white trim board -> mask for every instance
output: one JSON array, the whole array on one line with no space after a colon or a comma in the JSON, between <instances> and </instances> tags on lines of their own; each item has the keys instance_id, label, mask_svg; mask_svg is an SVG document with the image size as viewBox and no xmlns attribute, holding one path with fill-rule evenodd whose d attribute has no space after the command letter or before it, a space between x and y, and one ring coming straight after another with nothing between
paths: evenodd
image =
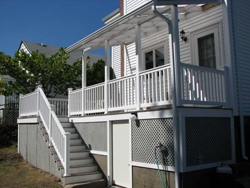
<instances>
[{"instance_id":1,"label":"white trim board","mask_svg":"<svg viewBox=\"0 0 250 188\"><path fill-rule=\"evenodd\" d=\"M31 117L29 118L18 118L17 121L18 124L22 124L33 123L39 123L40 121L40 117Z\"/></svg>"},{"instance_id":2,"label":"white trim board","mask_svg":"<svg viewBox=\"0 0 250 188\"><path fill-rule=\"evenodd\" d=\"M134 112L122 114L109 115L93 116L74 117L69 118L70 122L76 123L93 122L98 122L111 121L128 120L132 118L134 118L135 115L133 114L137 114L137 118L138 120L143 119L148 119L167 118L172 118L173 116L173 114L172 109L169 109L165 110L158 110L152 111L138 112Z\"/></svg>"},{"instance_id":3,"label":"white trim board","mask_svg":"<svg viewBox=\"0 0 250 188\"><path fill-rule=\"evenodd\" d=\"M123 120L127 120L135 116L131 115L133 114L127 113L125 114L109 115L94 116L74 117L76 118L72 117L71 118L70 116L69 121L75 123L92 122L97 122L112 121Z\"/></svg>"},{"instance_id":4,"label":"white trim board","mask_svg":"<svg viewBox=\"0 0 250 188\"><path fill-rule=\"evenodd\" d=\"M91 150L90 149L90 153L96 155L102 155L107 156L108 154L108 152L101 151Z\"/></svg>"}]
</instances>

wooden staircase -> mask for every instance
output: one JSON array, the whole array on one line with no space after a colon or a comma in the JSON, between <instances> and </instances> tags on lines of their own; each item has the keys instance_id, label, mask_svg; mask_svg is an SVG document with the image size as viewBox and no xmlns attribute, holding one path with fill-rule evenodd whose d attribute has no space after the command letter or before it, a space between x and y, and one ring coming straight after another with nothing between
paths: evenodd
<instances>
[{"instance_id":1,"label":"wooden staircase","mask_svg":"<svg viewBox=\"0 0 250 188\"><path fill-rule=\"evenodd\" d=\"M95 160L94 160L86 146L87 145L84 145L80 136L77 132L75 127L73 127L73 124L69 122L68 118L64 117L62 118L58 118L65 131L71 133L70 136L70 141L69 168L70 176L64 176L64 169L62 164L53 146L49 146L49 138L45 128L42 122L39 125L45 140L48 145L50 149L51 155L53 155L54 161L55 159L57 169L60 171L62 181L65 185L70 184L92 182L96 184L96 183L97 182L101 182L102 183L101 187L103 187L103 181L107 182L104 180L104 176L100 170L99 172L99 167L95 164ZM98 180L95 183L95 181L94 180Z\"/></svg>"}]
</instances>

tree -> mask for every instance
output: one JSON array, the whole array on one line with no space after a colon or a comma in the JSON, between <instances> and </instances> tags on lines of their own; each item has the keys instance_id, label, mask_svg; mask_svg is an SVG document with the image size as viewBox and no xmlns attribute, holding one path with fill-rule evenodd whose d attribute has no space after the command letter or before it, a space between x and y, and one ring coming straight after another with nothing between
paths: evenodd
<instances>
[{"instance_id":1,"label":"tree","mask_svg":"<svg viewBox=\"0 0 250 188\"><path fill-rule=\"evenodd\" d=\"M90 57L88 55L87 60L87 86L88 86L100 83L105 81L105 62L101 59L94 63L93 63L92 67L90 67L89 62ZM113 79L114 76L112 67L110 67L110 79Z\"/></svg>"},{"instance_id":2,"label":"tree","mask_svg":"<svg viewBox=\"0 0 250 188\"><path fill-rule=\"evenodd\" d=\"M16 95L29 93L35 90L38 85L42 85L44 92L47 97L54 97L59 94L63 95L67 95L67 89L70 88L76 89L81 87L82 66L81 59L79 59L71 65L67 64L67 60L69 59L69 54L65 52L65 51L62 47L57 53L53 55L48 58L44 54L37 51L30 54L26 54L22 49L20 52L16 52L14 57L10 57L2 52L0 52L0 75L8 75L14 79L14 81L10 81L8 84L4 83L0 83L0 88L4 88L4 90L0 90L0 94L7 96L15 93ZM87 86L99 83L104 81L104 71L105 63L102 59L99 60L90 67L90 58L88 55L87 60ZM110 79L114 78L113 77L113 70L114 69L110 68Z\"/></svg>"},{"instance_id":3,"label":"tree","mask_svg":"<svg viewBox=\"0 0 250 188\"><path fill-rule=\"evenodd\" d=\"M14 79L14 81L10 81L8 84L4 83L0 83L0 88L5 88L0 93L6 95L6 96L14 93L17 95L22 94L26 94L34 91L37 85L42 85L44 92L47 97L54 97L58 94L67 94L67 88L77 88L81 86L81 81L79 78L81 75L81 60L79 59L71 65L67 64L67 60L69 59L69 54L65 52L65 51L62 47L57 53L53 55L48 58L43 54L37 51L27 55L24 51L16 52L14 57L10 57L2 52L0 52L0 75L8 75Z\"/></svg>"}]
</instances>

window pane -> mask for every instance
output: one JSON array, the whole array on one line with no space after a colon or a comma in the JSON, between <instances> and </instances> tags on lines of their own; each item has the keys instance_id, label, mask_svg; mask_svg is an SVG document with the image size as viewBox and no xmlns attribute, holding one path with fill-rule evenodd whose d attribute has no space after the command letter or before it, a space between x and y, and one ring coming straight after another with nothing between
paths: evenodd
<instances>
[{"instance_id":1,"label":"window pane","mask_svg":"<svg viewBox=\"0 0 250 188\"><path fill-rule=\"evenodd\" d=\"M159 48L155 50L156 58L156 67L159 66L164 65L164 47L160 48Z\"/></svg>"},{"instance_id":2,"label":"window pane","mask_svg":"<svg viewBox=\"0 0 250 188\"><path fill-rule=\"evenodd\" d=\"M214 38L214 34L210 34L210 35L205 36L198 39L199 57L199 65L202 66L212 68L216 68L215 55L215 49Z\"/></svg>"},{"instance_id":3,"label":"window pane","mask_svg":"<svg viewBox=\"0 0 250 188\"><path fill-rule=\"evenodd\" d=\"M147 69L149 69L153 68L153 51L151 51L146 53L145 54L146 68Z\"/></svg>"}]
</instances>

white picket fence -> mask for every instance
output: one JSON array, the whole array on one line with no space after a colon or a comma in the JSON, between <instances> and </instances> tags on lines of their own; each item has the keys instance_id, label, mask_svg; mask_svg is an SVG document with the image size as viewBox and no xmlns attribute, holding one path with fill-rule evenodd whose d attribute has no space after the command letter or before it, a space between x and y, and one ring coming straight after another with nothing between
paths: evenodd
<instances>
[{"instance_id":1,"label":"white picket fence","mask_svg":"<svg viewBox=\"0 0 250 188\"><path fill-rule=\"evenodd\" d=\"M53 145L62 164L65 170L65 176L69 176L69 155L70 137L70 133L65 132L55 112L56 109L54 105L50 104L43 91L39 86L34 92L24 95L20 95L19 100L19 117L21 118L27 116L39 116L48 134L49 138L49 145Z\"/></svg>"}]
</instances>

